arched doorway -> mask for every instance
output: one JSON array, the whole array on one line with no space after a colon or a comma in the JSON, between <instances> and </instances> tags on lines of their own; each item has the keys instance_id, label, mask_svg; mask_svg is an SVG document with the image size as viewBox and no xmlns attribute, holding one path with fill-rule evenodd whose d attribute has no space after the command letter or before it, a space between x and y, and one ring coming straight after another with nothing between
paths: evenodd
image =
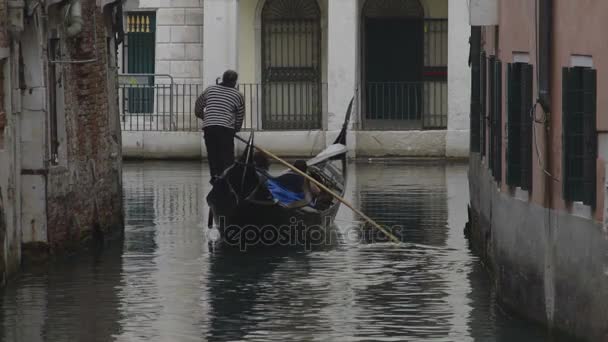
<instances>
[{"instance_id":1,"label":"arched doorway","mask_svg":"<svg viewBox=\"0 0 608 342\"><path fill-rule=\"evenodd\" d=\"M316 0L267 0L262 10L262 125L264 129L321 129L322 109L321 56L321 17L319 5Z\"/></svg>"},{"instance_id":2,"label":"arched doorway","mask_svg":"<svg viewBox=\"0 0 608 342\"><path fill-rule=\"evenodd\" d=\"M366 0L362 13L363 68L362 78L364 85L364 111L363 124L366 129L421 129L421 122L423 99L424 39L424 9L419 0Z\"/></svg>"}]
</instances>

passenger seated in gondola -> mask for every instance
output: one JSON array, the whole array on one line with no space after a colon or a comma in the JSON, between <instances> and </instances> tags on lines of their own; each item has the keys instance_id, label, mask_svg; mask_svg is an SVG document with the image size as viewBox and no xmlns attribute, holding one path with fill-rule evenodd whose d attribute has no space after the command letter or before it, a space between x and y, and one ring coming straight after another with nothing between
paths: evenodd
<instances>
[{"instance_id":1,"label":"passenger seated in gondola","mask_svg":"<svg viewBox=\"0 0 608 342\"><path fill-rule=\"evenodd\" d=\"M256 151L253 156L254 166L255 164L256 168L265 172L268 172L269 170L270 163L268 159L265 154L258 151Z\"/></svg>"},{"instance_id":2,"label":"passenger seated in gondola","mask_svg":"<svg viewBox=\"0 0 608 342\"><path fill-rule=\"evenodd\" d=\"M311 183L303 176L293 171L289 171L274 179L269 180L268 183L269 189L276 199L283 204L288 205L296 202L305 201L309 203L313 203L315 198L310 198L317 196L321 191L316 185ZM305 173L307 172L307 166L305 161L301 160L297 160L294 165L297 169Z\"/></svg>"},{"instance_id":3,"label":"passenger seated in gondola","mask_svg":"<svg viewBox=\"0 0 608 342\"><path fill-rule=\"evenodd\" d=\"M320 190L317 186L301 175L292 171L290 171L278 177L277 179L283 186L292 191L301 193L308 192L308 191L314 195L320 194ZM293 165L299 170L304 173L307 173L307 163L303 160L296 160Z\"/></svg>"}]
</instances>

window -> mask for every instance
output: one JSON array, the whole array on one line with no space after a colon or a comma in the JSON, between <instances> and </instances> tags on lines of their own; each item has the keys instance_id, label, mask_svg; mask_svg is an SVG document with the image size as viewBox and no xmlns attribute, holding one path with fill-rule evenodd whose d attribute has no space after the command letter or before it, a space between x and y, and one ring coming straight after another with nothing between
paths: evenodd
<instances>
[{"instance_id":1,"label":"window","mask_svg":"<svg viewBox=\"0 0 608 342\"><path fill-rule=\"evenodd\" d=\"M596 170L597 148L596 115L596 90L597 78L595 70L587 67L563 68L562 120L563 134L563 184L564 200L569 201L581 201L587 205L595 206L596 194Z\"/></svg>"},{"instance_id":2,"label":"window","mask_svg":"<svg viewBox=\"0 0 608 342\"><path fill-rule=\"evenodd\" d=\"M508 65L507 86L507 169L506 181L509 186L520 187L525 190L530 190L532 185L532 116L530 115L533 104L533 69L532 65L525 63L514 63Z\"/></svg>"},{"instance_id":3,"label":"window","mask_svg":"<svg viewBox=\"0 0 608 342\"><path fill-rule=\"evenodd\" d=\"M502 182L502 128L501 130L502 122L502 62L492 55L489 60L489 108L489 136L490 140L489 161L489 165L494 179L498 182Z\"/></svg>"},{"instance_id":4,"label":"window","mask_svg":"<svg viewBox=\"0 0 608 342\"><path fill-rule=\"evenodd\" d=\"M481 62L480 58L481 32L481 27L472 27L471 35L470 50L471 81L471 86L470 129L471 133L470 138L470 148L471 152L480 152L480 148L481 142L480 137L481 123L480 119L481 113L481 92L480 85L482 84L480 66Z\"/></svg>"}]
</instances>

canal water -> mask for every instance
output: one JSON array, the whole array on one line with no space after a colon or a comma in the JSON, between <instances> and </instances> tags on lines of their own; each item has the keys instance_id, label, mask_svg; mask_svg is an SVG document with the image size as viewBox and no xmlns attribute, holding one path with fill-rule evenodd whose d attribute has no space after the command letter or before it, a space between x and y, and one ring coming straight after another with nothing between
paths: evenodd
<instances>
[{"instance_id":1,"label":"canal water","mask_svg":"<svg viewBox=\"0 0 608 342\"><path fill-rule=\"evenodd\" d=\"M497 304L491 282L478 259L469 250L463 232L467 217L468 192L466 166L440 163L387 163L379 162L350 164L346 197L370 216L393 228L404 242L398 246L365 238L355 216L342 207L335 224L340 240L332 245L288 251L236 253L211 243L212 237L205 227L207 208L204 195L209 191L207 166L203 164L186 162L142 162L125 164L123 184L126 220L124 239L92 254L79 255L36 269L26 270L0 293L0 340L5 341L266 341L563 341L547 335L539 328L508 314Z\"/></svg>"}]
</instances>

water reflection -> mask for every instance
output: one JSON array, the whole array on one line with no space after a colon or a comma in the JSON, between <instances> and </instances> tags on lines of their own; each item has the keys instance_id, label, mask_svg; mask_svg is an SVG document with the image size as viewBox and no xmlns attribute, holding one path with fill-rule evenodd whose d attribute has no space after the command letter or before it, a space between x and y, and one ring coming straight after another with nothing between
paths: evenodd
<instances>
[{"instance_id":1,"label":"water reflection","mask_svg":"<svg viewBox=\"0 0 608 342\"><path fill-rule=\"evenodd\" d=\"M126 224L124 239L91 257L80 255L41 269L28 270L3 291L0 306L0 336L2 341L255 341L319 340L324 341L378 340L391 341L541 341L550 340L542 331L502 312L495 303L490 282L477 259L470 254L462 233L466 219L467 191L465 166L438 163L420 164L350 164L346 198L384 224L403 227L398 232L404 243L400 246L357 239L366 234L349 235L358 220L346 207L339 210L336 230L344 237L341 245L319 247L311 251L298 250L260 251L243 254L209 244L204 223L207 209L204 197L209 190L207 168L197 163L126 163L124 175Z\"/></svg>"}]
</instances>

